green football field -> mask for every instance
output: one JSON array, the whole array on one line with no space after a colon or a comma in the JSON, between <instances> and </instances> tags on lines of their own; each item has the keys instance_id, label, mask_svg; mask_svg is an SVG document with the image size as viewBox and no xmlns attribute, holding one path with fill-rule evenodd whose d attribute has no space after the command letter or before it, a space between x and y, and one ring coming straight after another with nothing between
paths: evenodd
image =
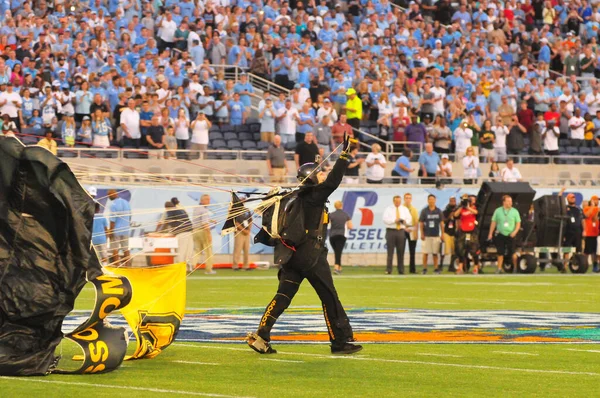
<instances>
[{"instance_id":1,"label":"green football field","mask_svg":"<svg viewBox=\"0 0 600 398\"><path fill-rule=\"evenodd\" d=\"M385 276L381 267L346 268L342 276L335 276L337 290L357 331L361 328L369 329L369 319L377 319L380 325L385 325L389 313L390 329L400 328L404 337L413 324L401 324L405 313L418 323L422 313L427 315L424 325L439 316L451 320L463 315L494 319L491 328L502 328L503 316L510 317L518 312L525 322L537 322L536 316L552 315L558 320L585 316L591 324L572 327L568 325L536 328L541 337L507 344L461 344L463 336L483 333L478 327L451 332L455 339L444 344L422 343L367 343L358 355L346 357L331 356L327 344L272 343L279 353L271 356L261 356L252 351L240 339L230 343L203 341L176 341L155 359L126 362L114 372L101 375L55 375L31 378L0 378L0 397L151 396L182 395L224 397L305 397L472 396L597 396L600 377L600 318L598 311L600 278L596 275L562 275L554 273L527 275L497 275ZM198 272L187 279L187 306L191 314L208 309L216 316L206 324L218 330L221 314L241 313L258 322L260 310L272 298L277 286L275 270L234 273L226 269L211 277ZM289 311L280 318L280 322L312 315L315 320L320 302L309 284L304 282ZM90 309L95 293L87 286L77 301L77 309ZM502 332L511 339L517 339L530 332L517 325ZM544 336L560 336L562 344L540 344ZM65 343L61 349L65 358L76 351ZM313 326L322 334L325 325L322 320ZM435 335L421 328L416 335L423 336ZM581 344L581 336L586 336L588 343ZM272 337L279 336L277 324ZM372 336L386 335L387 329Z\"/></svg>"}]
</instances>

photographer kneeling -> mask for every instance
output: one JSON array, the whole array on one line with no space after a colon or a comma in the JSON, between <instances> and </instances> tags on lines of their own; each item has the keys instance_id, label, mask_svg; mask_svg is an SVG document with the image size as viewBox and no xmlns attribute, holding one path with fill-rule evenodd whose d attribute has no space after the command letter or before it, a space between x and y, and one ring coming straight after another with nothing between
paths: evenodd
<instances>
[{"instance_id":1,"label":"photographer kneeling","mask_svg":"<svg viewBox=\"0 0 600 398\"><path fill-rule=\"evenodd\" d=\"M494 212L487 241L491 241L494 231L496 231L495 244L498 253L498 257L496 274L503 273L503 267L504 258L508 256L507 261L512 261L514 267L516 265L517 257L515 251L515 238L521 226L521 219L518 211L512 207L512 198L508 195L503 195L503 206L496 209Z\"/></svg>"}]
</instances>

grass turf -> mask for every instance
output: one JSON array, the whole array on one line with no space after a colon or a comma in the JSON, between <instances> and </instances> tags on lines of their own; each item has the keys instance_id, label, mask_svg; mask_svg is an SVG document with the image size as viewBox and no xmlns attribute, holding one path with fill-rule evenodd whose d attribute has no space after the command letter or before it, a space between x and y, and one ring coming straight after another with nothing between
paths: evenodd
<instances>
[{"instance_id":1,"label":"grass turf","mask_svg":"<svg viewBox=\"0 0 600 398\"><path fill-rule=\"evenodd\" d=\"M3 397L43 395L48 396L140 396L217 394L229 396L276 397L330 396L334 397L437 396L595 396L600 378L600 347L596 345L496 345L370 344L356 357L346 358L330 357L327 345L277 345L280 354L266 357L258 355L242 344L227 344L176 342L155 359L129 362L116 371L105 375L79 376L54 375L43 378L0 379L0 389ZM456 310L512 310L596 312L600 294L597 289L599 279L594 275L550 275L412 276L403 277L383 275L383 268L346 268L343 275L335 278L337 290L345 307L406 308ZM215 277L197 273L188 279L187 307L192 308L264 307L272 297L277 286L276 271L246 272L220 271ZM308 283L304 283L294 301L293 306L318 306L318 298ZM86 309L92 305L94 293L87 287L78 299L77 308ZM63 350L66 357L71 348L64 345Z\"/></svg>"}]
</instances>

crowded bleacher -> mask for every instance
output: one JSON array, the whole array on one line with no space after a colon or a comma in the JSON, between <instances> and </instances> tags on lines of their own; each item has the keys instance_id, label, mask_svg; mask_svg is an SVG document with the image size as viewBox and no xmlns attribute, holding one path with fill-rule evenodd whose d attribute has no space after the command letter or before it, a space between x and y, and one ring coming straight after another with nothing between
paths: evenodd
<instances>
[{"instance_id":1,"label":"crowded bleacher","mask_svg":"<svg viewBox=\"0 0 600 398\"><path fill-rule=\"evenodd\" d=\"M511 157L529 155L524 161L566 163L600 164L600 95L598 53L599 9L588 1L501 0L451 3L446 0L403 3L386 0L311 1L241 0L176 1L98 0L83 2L13 0L0 3L0 105L2 136L16 135L26 144L37 144L63 156L79 148L139 148L138 157L182 157L177 151L243 150L264 151L255 159L264 159L276 133L285 149L294 151L310 132L323 157L336 148L346 130L361 142L360 151L372 152L376 142L386 154L410 150L413 161L428 154L424 145L431 142L434 153L449 154L452 161L465 163L468 150L480 163L505 162ZM425 177L437 171L420 170ZM213 157L228 159L225 153Z\"/></svg>"}]
</instances>

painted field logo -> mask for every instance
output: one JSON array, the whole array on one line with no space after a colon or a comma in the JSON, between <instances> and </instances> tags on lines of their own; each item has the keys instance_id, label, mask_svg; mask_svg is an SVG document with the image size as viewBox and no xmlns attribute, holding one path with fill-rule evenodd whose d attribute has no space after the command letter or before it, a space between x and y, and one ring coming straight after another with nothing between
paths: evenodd
<instances>
[{"instance_id":1,"label":"painted field logo","mask_svg":"<svg viewBox=\"0 0 600 398\"><path fill-rule=\"evenodd\" d=\"M600 314L511 311L447 311L425 310L401 310L363 308L349 310L348 314L357 339L362 342L391 343L579 343L600 343ZM201 341L238 342L244 339L246 332L255 330L265 308L245 308L234 310L191 310L187 312L179 331L177 341ZM272 334L274 341L305 343L328 342L328 336L321 308L290 309L280 318ZM78 316L69 316L64 323L64 331L81 323ZM124 321L114 320L113 324L126 326Z\"/></svg>"}]
</instances>

